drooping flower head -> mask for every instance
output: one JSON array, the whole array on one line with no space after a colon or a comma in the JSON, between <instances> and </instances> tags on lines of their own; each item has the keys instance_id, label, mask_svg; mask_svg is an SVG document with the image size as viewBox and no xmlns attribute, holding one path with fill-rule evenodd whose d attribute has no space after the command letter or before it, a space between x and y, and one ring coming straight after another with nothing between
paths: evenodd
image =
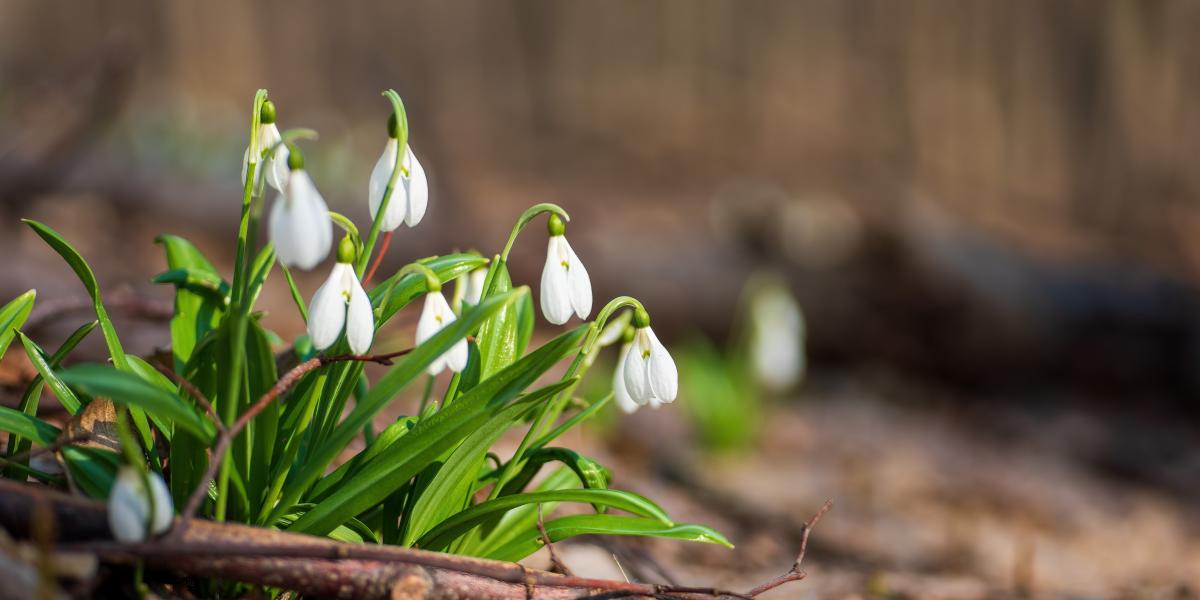
<instances>
[{"instance_id":1,"label":"drooping flower head","mask_svg":"<svg viewBox=\"0 0 1200 600\"><path fill-rule=\"evenodd\" d=\"M143 473L130 466L121 466L112 487L108 503L108 519L111 532L118 541L130 543L143 541L150 535L156 535L166 532L170 527L175 513L171 497L163 480L156 472Z\"/></svg>"},{"instance_id":2,"label":"drooping flower head","mask_svg":"<svg viewBox=\"0 0 1200 600\"><path fill-rule=\"evenodd\" d=\"M565 224L557 214L551 214L548 221L549 238L546 262L542 273L540 295L542 311L547 321L556 325L561 325L570 319L572 312L582 319L586 319L592 307L592 293L590 279L587 271L565 238Z\"/></svg>"},{"instance_id":3,"label":"drooping flower head","mask_svg":"<svg viewBox=\"0 0 1200 600\"><path fill-rule=\"evenodd\" d=\"M332 225L327 206L304 167L304 158L297 148L292 148L287 160L289 171L286 185L272 207L268 225L270 237L274 244L277 257L281 264L310 271L330 253L332 238Z\"/></svg>"},{"instance_id":4,"label":"drooping flower head","mask_svg":"<svg viewBox=\"0 0 1200 600\"><path fill-rule=\"evenodd\" d=\"M417 326L415 344L419 346L456 320L455 315L442 293L439 285L429 285L429 290L426 294L425 301ZM463 338L458 340L452 347L432 362L427 369L429 374L436 375L448 366L452 372L460 372L465 368L468 357L467 339Z\"/></svg>"},{"instance_id":5,"label":"drooping flower head","mask_svg":"<svg viewBox=\"0 0 1200 600\"><path fill-rule=\"evenodd\" d=\"M353 241L347 236L339 243L337 261L328 278L314 294L309 308L307 329L312 344L318 350L324 350L332 346L339 338L344 328L350 349L354 354L365 354L371 346L374 332L374 318L371 303L354 270L355 249Z\"/></svg>"},{"instance_id":6,"label":"drooping flower head","mask_svg":"<svg viewBox=\"0 0 1200 600\"><path fill-rule=\"evenodd\" d=\"M381 231L393 231L403 223L414 228L422 219L426 211L429 195L429 187L426 173L413 152L410 144L406 143L403 151L402 170L398 176L381 223ZM394 114L389 119L388 129L389 137L381 156L375 165L369 181L369 208L372 219L376 219L394 169L399 148L399 127Z\"/></svg>"},{"instance_id":7,"label":"drooping flower head","mask_svg":"<svg viewBox=\"0 0 1200 600\"><path fill-rule=\"evenodd\" d=\"M253 148L248 147L243 157L241 179L244 186L246 180L248 163L258 165L255 170L255 185L262 181L264 174L269 185L278 191L283 192L287 181L289 151L286 145L280 144L282 137L276 122L276 109L274 103L265 99L260 110L260 121L257 138ZM273 150L273 154L260 164L260 158L263 152Z\"/></svg>"},{"instance_id":8,"label":"drooping flower head","mask_svg":"<svg viewBox=\"0 0 1200 600\"><path fill-rule=\"evenodd\" d=\"M678 371L673 359L651 329L649 323L649 316L643 308L635 309L633 320L635 329L632 342L623 362L623 377L630 399L639 405L656 402L665 403L671 402L676 398L678 390Z\"/></svg>"},{"instance_id":9,"label":"drooping flower head","mask_svg":"<svg viewBox=\"0 0 1200 600\"><path fill-rule=\"evenodd\" d=\"M465 275L459 277L456 282L455 299L455 308L461 312L463 304L478 305L482 299L483 289L486 279L488 269L484 267L479 267L472 270Z\"/></svg>"}]
</instances>

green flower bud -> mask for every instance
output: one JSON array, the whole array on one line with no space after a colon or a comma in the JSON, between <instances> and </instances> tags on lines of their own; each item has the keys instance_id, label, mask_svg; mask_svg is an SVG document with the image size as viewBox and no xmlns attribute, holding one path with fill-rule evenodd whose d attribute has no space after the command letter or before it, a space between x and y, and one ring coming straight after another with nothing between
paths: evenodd
<instances>
[{"instance_id":1,"label":"green flower bud","mask_svg":"<svg viewBox=\"0 0 1200 600\"><path fill-rule=\"evenodd\" d=\"M349 235L345 235L341 240L338 246L336 258L338 263L353 263L356 259L356 250L354 242Z\"/></svg>"},{"instance_id":2,"label":"green flower bud","mask_svg":"<svg viewBox=\"0 0 1200 600\"><path fill-rule=\"evenodd\" d=\"M562 219L557 214L551 213L548 219L547 226L550 237L561 236L565 234L565 225Z\"/></svg>"},{"instance_id":3,"label":"green flower bud","mask_svg":"<svg viewBox=\"0 0 1200 600\"><path fill-rule=\"evenodd\" d=\"M389 117L387 127L388 136L393 139L399 139L400 135L400 130L398 121L394 112Z\"/></svg>"},{"instance_id":4,"label":"green flower bud","mask_svg":"<svg viewBox=\"0 0 1200 600\"><path fill-rule=\"evenodd\" d=\"M634 311L633 318L633 323L635 327L639 329L649 327L650 323L650 317L647 311L643 308L639 307Z\"/></svg>"},{"instance_id":5,"label":"green flower bud","mask_svg":"<svg viewBox=\"0 0 1200 600\"><path fill-rule=\"evenodd\" d=\"M304 158L298 147L290 143L287 145L289 152L287 163L289 169L294 171L299 170L303 170L305 166Z\"/></svg>"},{"instance_id":6,"label":"green flower bud","mask_svg":"<svg viewBox=\"0 0 1200 600\"><path fill-rule=\"evenodd\" d=\"M276 122L276 108L273 102L265 99L260 108L260 122L263 124L270 124Z\"/></svg>"},{"instance_id":7,"label":"green flower bud","mask_svg":"<svg viewBox=\"0 0 1200 600\"><path fill-rule=\"evenodd\" d=\"M632 327L625 327L622 331L622 333L620 341L625 344L632 343L635 335L635 329Z\"/></svg>"}]
</instances>

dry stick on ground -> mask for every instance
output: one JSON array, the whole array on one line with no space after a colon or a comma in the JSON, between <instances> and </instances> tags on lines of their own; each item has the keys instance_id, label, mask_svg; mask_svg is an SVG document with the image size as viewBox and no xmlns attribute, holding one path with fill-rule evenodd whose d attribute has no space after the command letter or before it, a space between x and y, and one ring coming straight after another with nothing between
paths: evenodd
<instances>
[{"instance_id":1,"label":"dry stick on ground","mask_svg":"<svg viewBox=\"0 0 1200 600\"><path fill-rule=\"evenodd\" d=\"M78 443L82 443L91 439L91 432L85 432L57 440L50 444L39 448L33 448L24 452L8 457L0 457L0 463L4 466L17 463L24 463L34 456L50 452L55 452L63 447Z\"/></svg>"},{"instance_id":2,"label":"dry stick on ground","mask_svg":"<svg viewBox=\"0 0 1200 600\"><path fill-rule=\"evenodd\" d=\"M537 526L543 541L549 552L552 564L555 570L564 575L572 576L574 575L570 568L559 558L553 546L553 543L544 525L542 510L542 506L539 502L537 506L538 515Z\"/></svg>"},{"instance_id":3,"label":"dry stick on ground","mask_svg":"<svg viewBox=\"0 0 1200 600\"><path fill-rule=\"evenodd\" d=\"M752 598L782 585L790 582L803 580L807 575L800 567L805 556L809 537L813 528L825 513L832 509L832 500L827 500L821 507L804 525L797 557L789 571L777 578L756 587L745 594Z\"/></svg>"},{"instance_id":4,"label":"dry stick on ground","mask_svg":"<svg viewBox=\"0 0 1200 600\"><path fill-rule=\"evenodd\" d=\"M180 537L187 528L207 493L209 482L216 477L218 469L234 438L268 405L284 393L297 381L307 373L327 364L348 361L371 362L386 365L392 364L391 359L412 352L411 348L390 353L375 355L357 355L349 354L315 357L298 365L287 372L253 405L238 417L232 426L226 427L218 423L218 441L211 454L205 473L185 505L178 529L170 534L175 537Z\"/></svg>"}]
</instances>

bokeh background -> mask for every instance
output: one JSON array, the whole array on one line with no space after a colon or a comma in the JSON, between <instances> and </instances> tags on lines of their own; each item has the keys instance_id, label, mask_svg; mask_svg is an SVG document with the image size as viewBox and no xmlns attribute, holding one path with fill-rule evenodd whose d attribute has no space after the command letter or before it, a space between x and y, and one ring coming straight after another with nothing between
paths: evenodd
<instances>
[{"instance_id":1,"label":"bokeh background","mask_svg":"<svg viewBox=\"0 0 1200 600\"><path fill-rule=\"evenodd\" d=\"M160 320L171 293L147 283L164 266L153 237L161 231L186 235L228 269L240 195L239 166L253 91L268 87L283 127L313 127L322 138L305 146L310 169L332 209L366 223L366 180L383 144L388 106L378 92L394 86L408 105L413 145L432 179L430 210L419 228L398 231L384 269L452 248L496 252L520 210L537 201L556 201L573 214L568 236L592 275L597 299L627 293L643 298L684 369L682 398L669 408L618 418L573 440L614 463L619 485L671 500L684 515L718 525L740 546L733 552L595 540L566 547L568 562L614 577L614 553L630 576L740 586L788 567L800 523L827 497L837 504L814 539L809 580L777 597L1196 597L1200 579L1200 168L1200 3L1185 1L698 1L205 2L0 0L0 300L36 286L41 313L34 339L62 336L86 314L67 312L84 294L67 268L18 223L21 216L44 220L74 241L97 269L132 351L151 353L168 339ZM775 391L748 376L756 289L787 289L803 312L804 382ZM536 285L545 248L534 228L514 251L513 279ZM301 331L277 280L267 295L268 323L287 339ZM12 355L0 365L4 401L13 401L30 370ZM310 293L324 275L315 272L299 282Z\"/></svg>"}]
</instances>

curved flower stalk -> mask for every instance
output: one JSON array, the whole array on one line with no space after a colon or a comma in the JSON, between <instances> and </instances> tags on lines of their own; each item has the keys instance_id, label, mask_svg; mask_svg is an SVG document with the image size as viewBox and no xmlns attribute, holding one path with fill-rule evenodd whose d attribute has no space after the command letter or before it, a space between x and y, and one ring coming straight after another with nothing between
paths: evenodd
<instances>
[{"instance_id":1,"label":"curved flower stalk","mask_svg":"<svg viewBox=\"0 0 1200 600\"><path fill-rule=\"evenodd\" d=\"M570 319L572 312L582 319L586 319L592 308L592 292L589 274L565 238L565 224L557 214L551 214L548 221L549 238L546 263L542 274L540 295L542 311L547 321L556 325L564 324Z\"/></svg>"},{"instance_id":2,"label":"curved flower stalk","mask_svg":"<svg viewBox=\"0 0 1200 600\"><path fill-rule=\"evenodd\" d=\"M422 219L426 211L429 197L429 186L425 171L413 152L411 146L406 143L400 173L396 180L398 184L393 191L388 203L381 222L380 230L386 232L393 231L403 223L414 228ZM375 165L370 177L368 195L371 218L376 219L385 194L395 168L400 145L397 121L394 114L389 119L389 137L382 154Z\"/></svg>"},{"instance_id":3,"label":"curved flower stalk","mask_svg":"<svg viewBox=\"0 0 1200 600\"><path fill-rule=\"evenodd\" d=\"M641 405L672 402L676 398L678 390L678 371L673 359L649 326L649 315L642 309L637 309L633 318L635 329L631 345L622 361L623 377L629 396L635 404Z\"/></svg>"},{"instance_id":4,"label":"curved flower stalk","mask_svg":"<svg viewBox=\"0 0 1200 600\"><path fill-rule=\"evenodd\" d=\"M374 319L371 303L354 270L355 248L350 236L345 236L339 244L337 261L327 279L313 296L308 313L308 334L315 349L324 350L332 346L338 339L344 328L350 349L354 354L365 354L370 348L374 333Z\"/></svg>"},{"instance_id":5,"label":"curved flower stalk","mask_svg":"<svg viewBox=\"0 0 1200 600\"><path fill-rule=\"evenodd\" d=\"M289 174L285 188L280 194L272 207L268 226L271 239L274 243L278 260L285 266L311 270L329 254L332 241L332 224L327 206L312 180L304 169L304 160L298 149L293 147L288 157Z\"/></svg>"},{"instance_id":6,"label":"curved flower stalk","mask_svg":"<svg viewBox=\"0 0 1200 600\"><path fill-rule=\"evenodd\" d=\"M174 513L173 504L166 485L161 476L154 472L144 473L130 466L122 466L119 471L111 491L108 503L108 518L110 528L115 539L122 542L131 543L144 541L149 535L162 534L170 528Z\"/></svg>"},{"instance_id":7,"label":"curved flower stalk","mask_svg":"<svg viewBox=\"0 0 1200 600\"><path fill-rule=\"evenodd\" d=\"M456 317L441 291L440 286L433 287L427 292L424 305L417 326L415 343L418 347L442 329L455 321ZM468 349L466 338L459 340L446 352L433 361L427 368L427 372L431 375L437 375L448 366L452 372L460 372L465 368L468 357Z\"/></svg>"},{"instance_id":8,"label":"curved flower stalk","mask_svg":"<svg viewBox=\"0 0 1200 600\"><path fill-rule=\"evenodd\" d=\"M266 159L262 168L255 168L256 187L262 181L264 174L268 184L279 192L283 192L288 178L288 163L289 151L286 145L280 144L283 139L276 123L276 106L269 100L264 100L261 108L259 128L254 148L248 147L243 155L241 178L243 185L246 181L248 164L257 164L263 152L274 149L274 153Z\"/></svg>"}]
</instances>

